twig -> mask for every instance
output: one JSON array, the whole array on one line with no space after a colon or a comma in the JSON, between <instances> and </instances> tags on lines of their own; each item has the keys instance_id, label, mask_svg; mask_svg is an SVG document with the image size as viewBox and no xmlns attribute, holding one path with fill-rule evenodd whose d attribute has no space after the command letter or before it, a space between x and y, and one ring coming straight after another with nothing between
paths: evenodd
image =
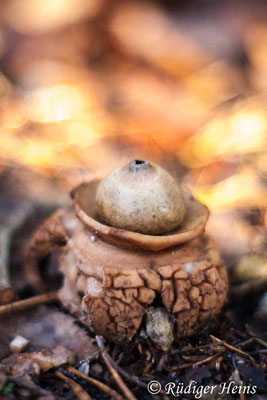
<instances>
[{"instance_id":1,"label":"twig","mask_svg":"<svg viewBox=\"0 0 267 400\"><path fill-rule=\"evenodd\" d=\"M248 357L254 366L256 365L256 364L255 360L247 353L241 350L236 347L235 347L220 339L212 335L210 335L211 339L217 342L222 344L223 346L232 351L242 355L246 357L247 359Z\"/></svg>"},{"instance_id":2,"label":"twig","mask_svg":"<svg viewBox=\"0 0 267 400\"><path fill-rule=\"evenodd\" d=\"M147 349L143 352L145 352L147 361L153 360L152 361L153 364L154 362L154 357L152 353Z\"/></svg>"},{"instance_id":3,"label":"twig","mask_svg":"<svg viewBox=\"0 0 267 400\"><path fill-rule=\"evenodd\" d=\"M188 362L197 362L199 359L200 355L199 354L197 355L193 355L187 356L189 355L183 355L181 356L183 360L187 361Z\"/></svg>"},{"instance_id":4,"label":"twig","mask_svg":"<svg viewBox=\"0 0 267 400\"><path fill-rule=\"evenodd\" d=\"M91 400L91 398L87 392L76 382L70 378L65 376L63 373L57 370L58 371L55 371L56 376L68 383L71 388L73 391L77 396L79 400Z\"/></svg>"},{"instance_id":5,"label":"twig","mask_svg":"<svg viewBox=\"0 0 267 400\"><path fill-rule=\"evenodd\" d=\"M120 353L117 359L116 363L119 364L122 360L125 355L125 353L123 352L121 353Z\"/></svg>"},{"instance_id":6,"label":"twig","mask_svg":"<svg viewBox=\"0 0 267 400\"><path fill-rule=\"evenodd\" d=\"M101 355L111 374L114 379L128 400L137 400L136 398L126 385L120 376L111 363L108 354L105 349L102 337L98 336L96 336L96 341L101 353Z\"/></svg>"},{"instance_id":7,"label":"twig","mask_svg":"<svg viewBox=\"0 0 267 400\"><path fill-rule=\"evenodd\" d=\"M140 342L139 344L138 342L137 347L137 348L140 354L142 355L143 353L143 348Z\"/></svg>"},{"instance_id":8,"label":"twig","mask_svg":"<svg viewBox=\"0 0 267 400\"><path fill-rule=\"evenodd\" d=\"M0 315L3 315L18 311L22 311L37 305L43 304L51 302L54 302L58 300L58 291L53 291L40 295L34 296L24 300L20 300L12 303L0 306Z\"/></svg>"},{"instance_id":9,"label":"twig","mask_svg":"<svg viewBox=\"0 0 267 400\"><path fill-rule=\"evenodd\" d=\"M209 343L209 344L198 346L187 346L181 349L176 349L172 351L171 352L171 356L173 356L179 353L180 354L186 353L188 352L190 353L199 350L203 350L207 348L214 347L214 343Z\"/></svg>"},{"instance_id":10,"label":"twig","mask_svg":"<svg viewBox=\"0 0 267 400\"><path fill-rule=\"evenodd\" d=\"M121 367L117 364L116 363L111 357L110 360L110 361L114 368L130 382L134 383L139 386L143 388L147 388L147 385L143 382L136 376L135 375L131 375Z\"/></svg>"},{"instance_id":11,"label":"twig","mask_svg":"<svg viewBox=\"0 0 267 400\"><path fill-rule=\"evenodd\" d=\"M260 338L256 337L252 337L242 342L240 342L236 344L235 343L235 347L242 347L254 342L256 342L262 346L266 348L267 348L267 342Z\"/></svg>"},{"instance_id":12,"label":"twig","mask_svg":"<svg viewBox=\"0 0 267 400\"><path fill-rule=\"evenodd\" d=\"M91 377L89 377L78 370L70 366L66 368L67 370L68 371L80 378L94 385L107 394L116 400L124 400L122 396L116 391L103 383Z\"/></svg>"},{"instance_id":13,"label":"twig","mask_svg":"<svg viewBox=\"0 0 267 400\"><path fill-rule=\"evenodd\" d=\"M260 350L256 350L250 353L254 354L259 354L257 353L267 354L267 349L258 349Z\"/></svg>"},{"instance_id":14,"label":"twig","mask_svg":"<svg viewBox=\"0 0 267 400\"><path fill-rule=\"evenodd\" d=\"M163 368L167 360L167 354L168 353L164 352L161 357L157 366L156 371L158 371L158 372L162 371Z\"/></svg>"},{"instance_id":15,"label":"twig","mask_svg":"<svg viewBox=\"0 0 267 400\"><path fill-rule=\"evenodd\" d=\"M241 342L236 343L234 346L237 347L243 347L249 344L254 342L254 338L250 338Z\"/></svg>"},{"instance_id":16,"label":"twig","mask_svg":"<svg viewBox=\"0 0 267 400\"><path fill-rule=\"evenodd\" d=\"M170 368L172 372L173 371L185 369L191 367L195 367L201 365L202 365L211 361L221 355L224 351L224 350L197 362L193 363L189 363L183 364L173 367Z\"/></svg>"},{"instance_id":17,"label":"twig","mask_svg":"<svg viewBox=\"0 0 267 400\"><path fill-rule=\"evenodd\" d=\"M239 399L242 400L246 400L246 396L245 395L242 391L242 389L239 395ZM241 388L243 388L243 385L241 385Z\"/></svg>"},{"instance_id":18,"label":"twig","mask_svg":"<svg viewBox=\"0 0 267 400\"><path fill-rule=\"evenodd\" d=\"M221 363L223 360L223 358L221 354L216 361L215 366L216 370L219 371L220 369Z\"/></svg>"},{"instance_id":19,"label":"twig","mask_svg":"<svg viewBox=\"0 0 267 400\"><path fill-rule=\"evenodd\" d=\"M264 347L267 348L267 342L262 339L257 337L253 337L253 338L256 342L260 344Z\"/></svg>"},{"instance_id":20,"label":"twig","mask_svg":"<svg viewBox=\"0 0 267 400\"><path fill-rule=\"evenodd\" d=\"M147 375L149 373L152 368L154 364L154 357L152 361L153 362L151 362L144 368L143 373L145 375Z\"/></svg>"},{"instance_id":21,"label":"twig","mask_svg":"<svg viewBox=\"0 0 267 400\"><path fill-rule=\"evenodd\" d=\"M195 362L193 365L193 367L201 365L213 360L214 359L221 355L224 351L221 351L219 352L214 355L208 357L203 360L197 361L199 362Z\"/></svg>"}]
</instances>

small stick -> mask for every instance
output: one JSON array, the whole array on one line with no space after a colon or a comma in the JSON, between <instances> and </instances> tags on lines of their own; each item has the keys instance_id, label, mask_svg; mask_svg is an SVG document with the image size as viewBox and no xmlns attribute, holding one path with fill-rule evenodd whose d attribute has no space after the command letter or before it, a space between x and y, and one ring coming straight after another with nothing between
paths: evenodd
<instances>
[{"instance_id":1,"label":"small stick","mask_svg":"<svg viewBox=\"0 0 267 400\"><path fill-rule=\"evenodd\" d=\"M267 342L264 340L255 336L251 333L252 337L246 341L240 343L235 345L236 346L243 346L252 342L255 341L262 346L266 348L267 348Z\"/></svg>"},{"instance_id":2,"label":"small stick","mask_svg":"<svg viewBox=\"0 0 267 400\"><path fill-rule=\"evenodd\" d=\"M58 300L58 291L52 291L44 294L31 297L24 300L20 300L12 303L0 306L0 315L5 315L14 312L19 311L23 311L34 306L51 302L54 302Z\"/></svg>"},{"instance_id":3,"label":"small stick","mask_svg":"<svg viewBox=\"0 0 267 400\"><path fill-rule=\"evenodd\" d=\"M254 338L250 338L241 342L236 343L235 346L236 347L242 347L254 342Z\"/></svg>"},{"instance_id":4,"label":"small stick","mask_svg":"<svg viewBox=\"0 0 267 400\"><path fill-rule=\"evenodd\" d=\"M198 346L192 347L194 346L189 346L185 347L182 349L176 349L171 352L171 354L172 356L177 354L178 353L182 354L185 353L190 352L190 353L195 351L204 349L203 350L207 348L213 347L216 345L213 343L209 343L209 344Z\"/></svg>"},{"instance_id":5,"label":"small stick","mask_svg":"<svg viewBox=\"0 0 267 400\"><path fill-rule=\"evenodd\" d=\"M121 362L125 354L123 353L124 352L120 353L116 362L118 364Z\"/></svg>"},{"instance_id":6,"label":"small stick","mask_svg":"<svg viewBox=\"0 0 267 400\"><path fill-rule=\"evenodd\" d=\"M131 375L121 367L118 365L116 363L111 357L110 360L110 361L114 368L129 381L136 384L141 387L143 388L147 388L147 385L140 380L137 376L133 375Z\"/></svg>"},{"instance_id":7,"label":"small stick","mask_svg":"<svg viewBox=\"0 0 267 400\"><path fill-rule=\"evenodd\" d=\"M256 350L252 352L252 354L256 354L260 353L265 354L267 353L267 349L258 349L260 350Z\"/></svg>"},{"instance_id":8,"label":"small stick","mask_svg":"<svg viewBox=\"0 0 267 400\"><path fill-rule=\"evenodd\" d=\"M69 384L69 385L73 391L77 396L79 400L92 400L88 393L76 382L70 378L65 376L63 373L57 370L56 372L55 370L55 375Z\"/></svg>"},{"instance_id":9,"label":"small stick","mask_svg":"<svg viewBox=\"0 0 267 400\"><path fill-rule=\"evenodd\" d=\"M147 348L145 351L147 361L148 361L152 360L154 364L154 356L152 356L152 354Z\"/></svg>"},{"instance_id":10,"label":"small stick","mask_svg":"<svg viewBox=\"0 0 267 400\"><path fill-rule=\"evenodd\" d=\"M199 361L199 355L192 355L188 356L186 355L182 355L182 359L186 361L187 362L193 362L191 363Z\"/></svg>"},{"instance_id":11,"label":"small stick","mask_svg":"<svg viewBox=\"0 0 267 400\"><path fill-rule=\"evenodd\" d=\"M267 342L262 339L256 337L252 337L246 340L235 344L234 346L237 347L242 347L254 342L258 342L257 343L262 345L263 347L267 347Z\"/></svg>"},{"instance_id":12,"label":"small stick","mask_svg":"<svg viewBox=\"0 0 267 400\"><path fill-rule=\"evenodd\" d=\"M154 360L153 358L152 362L151 362L144 368L143 373L145 375L147 375L150 371L152 368L154 364Z\"/></svg>"},{"instance_id":13,"label":"small stick","mask_svg":"<svg viewBox=\"0 0 267 400\"><path fill-rule=\"evenodd\" d=\"M138 343L137 346L137 348L140 354L142 355L143 353L143 349L141 343Z\"/></svg>"},{"instance_id":14,"label":"small stick","mask_svg":"<svg viewBox=\"0 0 267 400\"><path fill-rule=\"evenodd\" d=\"M239 395L239 399L242 400L246 400L246 396L245 395L242 391L242 389ZM240 386L243 387L243 385Z\"/></svg>"},{"instance_id":15,"label":"small stick","mask_svg":"<svg viewBox=\"0 0 267 400\"><path fill-rule=\"evenodd\" d=\"M260 338L256 337L252 338L258 343L262 345L263 347L267 348L267 342Z\"/></svg>"},{"instance_id":16,"label":"small stick","mask_svg":"<svg viewBox=\"0 0 267 400\"><path fill-rule=\"evenodd\" d=\"M197 362L193 363L189 363L183 364L173 367L170 368L172 372L173 371L185 369L189 367L195 367L201 365L202 365L211 361L219 356L224 352L222 351L215 354Z\"/></svg>"},{"instance_id":17,"label":"small stick","mask_svg":"<svg viewBox=\"0 0 267 400\"><path fill-rule=\"evenodd\" d=\"M157 366L156 371L160 371L158 372L162 371L163 368L167 360L167 354L168 353L164 352L161 357Z\"/></svg>"},{"instance_id":18,"label":"small stick","mask_svg":"<svg viewBox=\"0 0 267 400\"><path fill-rule=\"evenodd\" d=\"M233 346L218 338L212 335L210 335L211 339L217 342L222 344L222 345L228 349L244 356L250 359L250 360L255 367L256 363L254 359L247 353Z\"/></svg>"},{"instance_id":19,"label":"small stick","mask_svg":"<svg viewBox=\"0 0 267 400\"><path fill-rule=\"evenodd\" d=\"M111 363L108 354L105 349L102 337L97 335L96 337L96 341L101 353L101 355L111 374L114 379L128 400L137 400L136 398L126 385L120 376Z\"/></svg>"},{"instance_id":20,"label":"small stick","mask_svg":"<svg viewBox=\"0 0 267 400\"><path fill-rule=\"evenodd\" d=\"M94 385L107 394L116 400L124 400L122 396L116 391L103 383L91 377L89 377L78 370L70 366L66 368L67 370L68 371L80 378Z\"/></svg>"},{"instance_id":21,"label":"small stick","mask_svg":"<svg viewBox=\"0 0 267 400\"><path fill-rule=\"evenodd\" d=\"M220 355L216 361L215 367L218 372L220 370L221 362L223 361L223 357L221 356Z\"/></svg>"}]
</instances>

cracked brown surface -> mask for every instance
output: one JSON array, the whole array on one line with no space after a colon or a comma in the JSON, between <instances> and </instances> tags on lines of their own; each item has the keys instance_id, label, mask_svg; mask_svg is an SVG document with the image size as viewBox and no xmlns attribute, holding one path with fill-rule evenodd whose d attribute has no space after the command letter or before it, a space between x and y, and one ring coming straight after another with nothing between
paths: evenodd
<instances>
[{"instance_id":1,"label":"cracked brown surface","mask_svg":"<svg viewBox=\"0 0 267 400\"><path fill-rule=\"evenodd\" d=\"M79 316L84 315L87 322L97 333L105 336L108 340L118 342L133 336L141 325L146 308L153 303L156 298L161 300L166 309L176 317L176 336L185 336L193 334L205 321L218 313L223 305L225 300L228 288L228 280L226 270L215 247L210 239L205 235L179 246L155 252L114 245L104 240L84 226L72 212L62 210L51 217L36 233L31 243L27 259L33 264L43 255L56 245L65 241L60 260L60 268L64 275L64 285L60 292L61 301L71 312Z\"/></svg>"},{"instance_id":2,"label":"cracked brown surface","mask_svg":"<svg viewBox=\"0 0 267 400\"><path fill-rule=\"evenodd\" d=\"M115 246L92 233L87 229L71 214L66 219L70 228L68 234L70 238L61 257L60 267L65 276L65 283L61 293L61 301L74 312L80 314L80 300L82 296L82 309L86 316L88 324L99 334L103 334L109 340L118 342L126 338L131 338L140 326L147 306L153 303L156 297L160 298L166 309L175 316L177 322L176 327L177 336L185 336L193 334L205 321L218 313L223 305L226 297L228 286L228 280L226 270L215 247L210 239L205 235L183 245L156 252L147 251Z\"/></svg>"}]
</instances>

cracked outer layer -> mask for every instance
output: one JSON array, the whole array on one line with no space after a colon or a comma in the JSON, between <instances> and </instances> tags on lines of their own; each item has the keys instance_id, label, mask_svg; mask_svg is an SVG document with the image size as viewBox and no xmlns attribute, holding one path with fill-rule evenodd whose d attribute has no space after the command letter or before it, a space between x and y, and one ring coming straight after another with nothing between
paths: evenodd
<instances>
[{"instance_id":1,"label":"cracked outer layer","mask_svg":"<svg viewBox=\"0 0 267 400\"><path fill-rule=\"evenodd\" d=\"M102 335L112 342L121 342L132 337L140 326L146 309L156 298L161 300L166 309L175 316L177 337L192 335L205 321L218 313L223 305L227 294L228 286L228 280L225 267L211 240L205 235L179 246L155 252L119 246L107 242L84 226L80 220L72 212L58 213L54 216L64 232L64 239L65 243L60 260L60 268L64 275L64 285L60 293L61 302L73 313L80 316L83 309L83 317L96 333ZM44 229L46 234L50 229L46 226L37 231L36 236ZM48 223L54 226L55 222L52 217Z\"/></svg>"}]
</instances>

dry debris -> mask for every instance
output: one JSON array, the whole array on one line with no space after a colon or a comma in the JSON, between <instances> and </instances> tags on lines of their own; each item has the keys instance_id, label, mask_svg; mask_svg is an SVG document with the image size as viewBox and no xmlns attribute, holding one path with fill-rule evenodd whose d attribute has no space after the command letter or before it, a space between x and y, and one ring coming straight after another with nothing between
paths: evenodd
<instances>
[{"instance_id":1,"label":"dry debris","mask_svg":"<svg viewBox=\"0 0 267 400\"><path fill-rule=\"evenodd\" d=\"M29 374L39 376L41 372L45 372L60 365L68 363L72 365L75 361L75 354L63 346L58 346L52 350L44 350L32 352L30 353L14 354L9 357L2 360L0 366L1 369L5 374L10 375L15 378L21 378L21 377Z\"/></svg>"},{"instance_id":2,"label":"dry debris","mask_svg":"<svg viewBox=\"0 0 267 400\"><path fill-rule=\"evenodd\" d=\"M9 346L12 353L20 353L28 346L29 342L27 339L19 335L17 335L12 341Z\"/></svg>"},{"instance_id":3,"label":"dry debris","mask_svg":"<svg viewBox=\"0 0 267 400\"><path fill-rule=\"evenodd\" d=\"M0 364L0 373L4 375L4 379L26 389L30 390L30 393L37 395L52 395L49 391L41 388L36 382L41 372L46 372L63 364L74 364L76 357L74 353L63 346L58 346L52 350L44 350L32 352L30 353L14 354L7 358L2 360Z\"/></svg>"},{"instance_id":4,"label":"dry debris","mask_svg":"<svg viewBox=\"0 0 267 400\"><path fill-rule=\"evenodd\" d=\"M16 313L4 316L0 316L0 359L9 356L9 345L13 338L18 334L27 338L30 342L28 347L28 351L34 351L42 349L52 349L61 345L75 352L78 356L79 360L90 360L96 358L99 353L97 346L93 343L93 339L88 336L87 332L76 323L74 318L55 308L51 308L47 306L38 306L37 308L25 311L22 313Z\"/></svg>"}]
</instances>

